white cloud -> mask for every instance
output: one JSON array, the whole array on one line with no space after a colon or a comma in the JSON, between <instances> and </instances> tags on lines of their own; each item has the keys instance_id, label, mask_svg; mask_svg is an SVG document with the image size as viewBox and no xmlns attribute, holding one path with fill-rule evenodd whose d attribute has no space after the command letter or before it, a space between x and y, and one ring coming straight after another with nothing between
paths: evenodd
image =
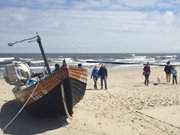
<instances>
[{"instance_id":1,"label":"white cloud","mask_svg":"<svg viewBox=\"0 0 180 135\"><path fill-rule=\"evenodd\" d=\"M126 0L124 1L126 5L134 7L138 7L149 6L153 6L159 2L161 0Z\"/></svg>"},{"instance_id":2,"label":"white cloud","mask_svg":"<svg viewBox=\"0 0 180 135\"><path fill-rule=\"evenodd\" d=\"M26 17L20 13L14 13L13 15L12 13L12 18L13 16L14 20L18 21L22 21L23 22L24 21Z\"/></svg>"},{"instance_id":3,"label":"white cloud","mask_svg":"<svg viewBox=\"0 0 180 135\"><path fill-rule=\"evenodd\" d=\"M148 10L158 10L156 11L162 10L164 11L169 10L173 10L173 8L176 12L180 10L180 4L179 0L134 0L22 0L8 0L6 1L0 1L0 5L2 5L5 7L16 7L38 9L74 9L93 10L137 10L141 11L143 10L147 11Z\"/></svg>"},{"instance_id":4,"label":"white cloud","mask_svg":"<svg viewBox=\"0 0 180 135\"><path fill-rule=\"evenodd\" d=\"M6 46L8 42L28 37L33 35L37 30L41 33L46 52L125 52L164 52L174 50L179 47L180 39L179 40L180 30L180 22L179 15L175 14L170 11L163 13L157 11L149 12L125 11L101 11L67 10L37 10L22 8L5 8L0 10L0 28L1 52L12 52L16 51L21 52L37 52L39 51L36 47L32 46L24 47L22 45L20 50L17 46L11 50Z\"/></svg>"},{"instance_id":5,"label":"white cloud","mask_svg":"<svg viewBox=\"0 0 180 135\"><path fill-rule=\"evenodd\" d=\"M166 11L164 15L164 19L166 24L171 24L175 21L175 17L174 13L170 11Z\"/></svg>"}]
</instances>

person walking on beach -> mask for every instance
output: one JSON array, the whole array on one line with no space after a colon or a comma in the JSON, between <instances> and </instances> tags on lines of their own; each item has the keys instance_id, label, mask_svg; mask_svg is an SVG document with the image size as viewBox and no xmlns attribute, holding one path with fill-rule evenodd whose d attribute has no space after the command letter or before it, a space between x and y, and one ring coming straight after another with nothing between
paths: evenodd
<instances>
[{"instance_id":1,"label":"person walking on beach","mask_svg":"<svg viewBox=\"0 0 180 135\"><path fill-rule=\"evenodd\" d=\"M103 89L103 83L104 81L105 89L107 89L107 75L108 77L107 69L104 64L102 64L98 72L98 76L100 77L101 83L101 89Z\"/></svg>"},{"instance_id":2,"label":"person walking on beach","mask_svg":"<svg viewBox=\"0 0 180 135\"><path fill-rule=\"evenodd\" d=\"M145 78L144 84L147 86L149 85L149 80L150 72L151 72L149 63L148 61L146 65L145 63L143 70L143 74Z\"/></svg>"},{"instance_id":3,"label":"person walking on beach","mask_svg":"<svg viewBox=\"0 0 180 135\"><path fill-rule=\"evenodd\" d=\"M172 66L171 72L172 76L172 83L174 86L175 82L177 85L177 69L176 71L175 67Z\"/></svg>"},{"instance_id":4,"label":"person walking on beach","mask_svg":"<svg viewBox=\"0 0 180 135\"><path fill-rule=\"evenodd\" d=\"M170 61L168 61L164 69L164 70L166 74L166 80L169 84L171 80L171 71L172 67L170 63Z\"/></svg>"},{"instance_id":5,"label":"person walking on beach","mask_svg":"<svg viewBox=\"0 0 180 135\"><path fill-rule=\"evenodd\" d=\"M94 66L94 67L91 74L91 79L93 79L94 83L94 89L97 89L97 85L98 75L98 70L96 66Z\"/></svg>"}]
</instances>

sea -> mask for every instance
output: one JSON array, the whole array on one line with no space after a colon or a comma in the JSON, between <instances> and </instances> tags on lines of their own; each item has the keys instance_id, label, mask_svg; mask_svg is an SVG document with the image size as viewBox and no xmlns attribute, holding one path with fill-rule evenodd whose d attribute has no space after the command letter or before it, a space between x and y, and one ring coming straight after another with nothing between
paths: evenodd
<instances>
[{"instance_id":1,"label":"sea","mask_svg":"<svg viewBox=\"0 0 180 135\"><path fill-rule=\"evenodd\" d=\"M111 62L134 63L138 63L136 64L106 64L106 66L109 70L113 70L125 68L134 67L142 67L145 63L149 62L151 64L166 64L167 61L171 61L171 63L176 65L180 65L180 53L89 53L85 54L87 53L80 54L82 53L77 53L73 54L73 53L68 54L54 53L50 53L46 54L51 70L55 69L54 68L54 64L57 63L61 65L62 61L65 59L67 64L70 65L77 65L81 63L83 67L87 68L90 73L93 67L93 66L99 64L97 63L89 63L86 61L98 61L103 63L104 62ZM16 54L18 53L13 54L3 53L5 54L0 54L0 77L2 77L5 66L13 61L21 61L29 63L31 69L35 71L35 72L39 72L44 69L45 69L43 60L41 54L35 54L31 53L25 54Z\"/></svg>"}]
</instances>

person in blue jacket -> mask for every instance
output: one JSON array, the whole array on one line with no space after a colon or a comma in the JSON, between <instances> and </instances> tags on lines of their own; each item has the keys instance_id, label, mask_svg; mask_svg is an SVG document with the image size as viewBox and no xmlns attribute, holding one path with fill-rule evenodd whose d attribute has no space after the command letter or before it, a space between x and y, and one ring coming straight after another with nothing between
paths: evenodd
<instances>
[{"instance_id":1,"label":"person in blue jacket","mask_svg":"<svg viewBox=\"0 0 180 135\"><path fill-rule=\"evenodd\" d=\"M172 82L173 86L175 84L177 84L177 71L173 65L171 69L172 78Z\"/></svg>"},{"instance_id":2,"label":"person in blue jacket","mask_svg":"<svg viewBox=\"0 0 180 135\"><path fill-rule=\"evenodd\" d=\"M94 89L97 89L97 85L98 75L98 70L96 66L94 66L94 67L91 74L91 79L93 79L94 83Z\"/></svg>"}]
</instances>

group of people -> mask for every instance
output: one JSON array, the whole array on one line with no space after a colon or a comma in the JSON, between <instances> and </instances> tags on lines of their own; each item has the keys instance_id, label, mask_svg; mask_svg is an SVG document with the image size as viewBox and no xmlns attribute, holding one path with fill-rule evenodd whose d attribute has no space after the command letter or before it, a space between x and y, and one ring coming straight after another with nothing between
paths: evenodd
<instances>
[{"instance_id":1,"label":"group of people","mask_svg":"<svg viewBox=\"0 0 180 135\"><path fill-rule=\"evenodd\" d=\"M168 61L164 69L164 70L166 74L166 80L169 84L171 80L171 73L172 75L172 84L177 84L177 70L176 70L174 65L173 67L170 63L170 61Z\"/></svg>"},{"instance_id":2,"label":"group of people","mask_svg":"<svg viewBox=\"0 0 180 135\"><path fill-rule=\"evenodd\" d=\"M107 69L104 64L101 64L100 68L99 69L97 65L95 65L91 73L91 79L93 79L94 85L94 89L98 89L97 84L98 78L100 78L101 89L103 89L103 85L106 90L107 88L107 81L108 73ZM166 75L166 79L167 83L170 83L171 81L171 74L172 76L172 85L177 84L177 70L176 70L174 65L173 67L170 63L170 61L168 61L165 66L164 69ZM151 71L150 65L148 61L145 65L144 63L143 71L144 79L145 77L144 83L147 87L149 84L149 78ZM60 67L59 68L59 64L55 64L55 68L54 72L58 71ZM63 61L63 65L66 65L65 61ZM78 67L80 67L83 65L79 64ZM160 83L160 81L159 79L157 83Z\"/></svg>"},{"instance_id":3,"label":"group of people","mask_svg":"<svg viewBox=\"0 0 180 135\"><path fill-rule=\"evenodd\" d=\"M164 70L166 74L166 80L169 84L171 81L171 74L172 76L172 82L173 86L175 84L177 84L177 70L176 70L174 65L173 67L170 63L170 61L168 61L165 66ZM144 65L143 70L143 74L145 78L144 84L147 86L149 85L149 79L150 73L151 71L149 62L146 62L148 63Z\"/></svg>"},{"instance_id":4,"label":"group of people","mask_svg":"<svg viewBox=\"0 0 180 135\"><path fill-rule=\"evenodd\" d=\"M91 79L93 79L94 83L94 89L98 89L97 87L97 83L99 77L100 79L101 85L101 89L103 89L103 85L104 83L104 88L107 89L107 79L108 73L107 69L104 64L101 64L100 69L99 67L99 70L97 66L94 66L94 67L91 74Z\"/></svg>"}]
</instances>

